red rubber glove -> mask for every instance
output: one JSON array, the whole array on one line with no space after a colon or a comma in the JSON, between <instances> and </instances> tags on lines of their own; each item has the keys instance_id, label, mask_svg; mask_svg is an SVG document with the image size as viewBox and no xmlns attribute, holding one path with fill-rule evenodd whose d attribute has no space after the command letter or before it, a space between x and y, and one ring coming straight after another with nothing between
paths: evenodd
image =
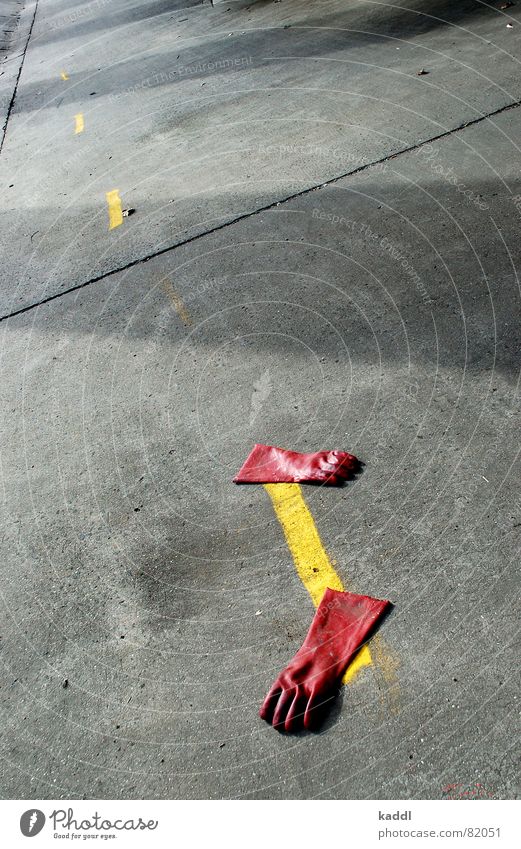
<instances>
[{"instance_id":1,"label":"red rubber glove","mask_svg":"<svg viewBox=\"0 0 521 849\"><path fill-rule=\"evenodd\" d=\"M356 594L336 591L328 588L324 594L302 647L275 681L260 710L260 716L279 730L291 732L304 728L309 730L319 725L323 716L325 703L333 697L350 662L368 637L383 614L390 606L390 602Z\"/></svg>"},{"instance_id":2,"label":"red rubber glove","mask_svg":"<svg viewBox=\"0 0 521 849\"><path fill-rule=\"evenodd\" d=\"M330 485L337 485L359 470L360 463L356 457L348 453L336 450L305 454L256 443L244 464L233 480L237 483L319 482Z\"/></svg>"}]
</instances>

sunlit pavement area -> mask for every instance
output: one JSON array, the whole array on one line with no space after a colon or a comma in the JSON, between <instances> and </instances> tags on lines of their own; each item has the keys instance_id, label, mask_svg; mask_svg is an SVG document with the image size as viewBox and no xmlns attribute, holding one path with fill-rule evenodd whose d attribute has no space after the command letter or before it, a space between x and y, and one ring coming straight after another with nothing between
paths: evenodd
<instances>
[{"instance_id":1,"label":"sunlit pavement area","mask_svg":"<svg viewBox=\"0 0 521 849\"><path fill-rule=\"evenodd\" d=\"M521 156L521 3L438 0L226 0L215 5L167 0L42 0L25 3L6 1L0 84L1 117L0 407L2 795L7 798L383 798L516 798L518 693L519 427ZM363 459L364 473L343 488L302 487L325 549L347 589L392 600L394 608L371 645L372 661L343 689L320 733L280 734L259 719L258 707L275 677L301 644L314 613L265 488L235 486L231 480L255 441L305 451L339 447Z\"/></svg>"}]
</instances>

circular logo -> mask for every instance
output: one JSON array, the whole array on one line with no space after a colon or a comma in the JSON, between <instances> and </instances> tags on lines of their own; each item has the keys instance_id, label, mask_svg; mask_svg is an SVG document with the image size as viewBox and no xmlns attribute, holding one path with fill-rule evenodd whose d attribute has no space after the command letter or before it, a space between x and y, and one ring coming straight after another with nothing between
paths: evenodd
<instances>
[{"instance_id":1,"label":"circular logo","mask_svg":"<svg viewBox=\"0 0 521 849\"><path fill-rule=\"evenodd\" d=\"M35 809L30 809L23 813L20 819L20 829L23 835L27 837L32 837L38 834L42 829L45 823L45 815L41 810Z\"/></svg>"}]
</instances>

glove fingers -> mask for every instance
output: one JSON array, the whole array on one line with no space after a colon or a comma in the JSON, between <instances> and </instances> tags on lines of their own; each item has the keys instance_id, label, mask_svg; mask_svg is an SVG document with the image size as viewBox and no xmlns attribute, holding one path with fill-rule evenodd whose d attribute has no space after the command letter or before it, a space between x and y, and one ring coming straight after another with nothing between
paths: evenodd
<instances>
[{"instance_id":1,"label":"glove fingers","mask_svg":"<svg viewBox=\"0 0 521 849\"><path fill-rule=\"evenodd\" d=\"M293 688L289 690L283 690L278 702L274 713L272 722L273 726L279 730L283 729L288 711L295 697L296 689Z\"/></svg>"},{"instance_id":2,"label":"glove fingers","mask_svg":"<svg viewBox=\"0 0 521 849\"><path fill-rule=\"evenodd\" d=\"M319 692L314 692L310 697L305 710L303 723L306 730L312 730L318 727L323 720L326 711L330 702L333 697L325 695Z\"/></svg>"},{"instance_id":3,"label":"glove fingers","mask_svg":"<svg viewBox=\"0 0 521 849\"><path fill-rule=\"evenodd\" d=\"M294 732L302 728L305 705L305 695L300 688L297 688L293 701L288 711L284 727L286 732Z\"/></svg>"},{"instance_id":4,"label":"glove fingers","mask_svg":"<svg viewBox=\"0 0 521 849\"><path fill-rule=\"evenodd\" d=\"M357 458L352 455L346 455L346 456L338 460L338 467L349 471L354 471L360 467L360 462Z\"/></svg>"},{"instance_id":5,"label":"glove fingers","mask_svg":"<svg viewBox=\"0 0 521 849\"><path fill-rule=\"evenodd\" d=\"M282 692L280 684L276 681L267 695L260 709L259 713L260 717L272 725L273 716L280 696Z\"/></svg>"}]
</instances>

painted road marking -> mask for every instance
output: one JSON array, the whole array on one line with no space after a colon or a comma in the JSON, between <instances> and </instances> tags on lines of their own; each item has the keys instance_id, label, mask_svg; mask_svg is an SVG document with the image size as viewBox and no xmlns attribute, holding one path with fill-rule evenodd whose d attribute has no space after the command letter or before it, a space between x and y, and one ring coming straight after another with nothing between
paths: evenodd
<instances>
[{"instance_id":1,"label":"painted road marking","mask_svg":"<svg viewBox=\"0 0 521 849\"><path fill-rule=\"evenodd\" d=\"M78 113L74 116L75 120L75 134L78 134L84 131L84 118L83 113Z\"/></svg>"},{"instance_id":2,"label":"painted road marking","mask_svg":"<svg viewBox=\"0 0 521 849\"><path fill-rule=\"evenodd\" d=\"M109 229L113 229L121 225L123 221L122 207L118 189L114 189L106 193L106 199L108 204L109 216Z\"/></svg>"},{"instance_id":3,"label":"painted road marking","mask_svg":"<svg viewBox=\"0 0 521 849\"><path fill-rule=\"evenodd\" d=\"M400 714L400 692L399 681L397 672L400 664L397 656L391 652L380 633L375 633L371 640L372 654L376 671L383 687L379 687L381 695L386 694L389 706L392 713L396 715Z\"/></svg>"},{"instance_id":4,"label":"painted road marking","mask_svg":"<svg viewBox=\"0 0 521 849\"><path fill-rule=\"evenodd\" d=\"M162 282L162 286L170 300L174 308L180 317L184 324L189 326L192 325L192 320L181 298L177 295L171 282L167 277Z\"/></svg>"},{"instance_id":5,"label":"painted road marking","mask_svg":"<svg viewBox=\"0 0 521 849\"><path fill-rule=\"evenodd\" d=\"M64 71L62 70L60 74L62 80L68 80L69 78L68 74Z\"/></svg>"},{"instance_id":6,"label":"painted road marking","mask_svg":"<svg viewBox=\"0 0 521 849\"><path fill-rule=\"evenodd\" d=\"M315 523L303 497L300 485L293 483L263 484L270 497L277 517L282 527L299 576L310 595L314 605L318 607L327 587L344 592L344 587L339 576L334 569L322 544ZM342 682L348 684L362 668L373 664L369 646L364 644L347 669Z\"/></svg>"}]
</instances>

